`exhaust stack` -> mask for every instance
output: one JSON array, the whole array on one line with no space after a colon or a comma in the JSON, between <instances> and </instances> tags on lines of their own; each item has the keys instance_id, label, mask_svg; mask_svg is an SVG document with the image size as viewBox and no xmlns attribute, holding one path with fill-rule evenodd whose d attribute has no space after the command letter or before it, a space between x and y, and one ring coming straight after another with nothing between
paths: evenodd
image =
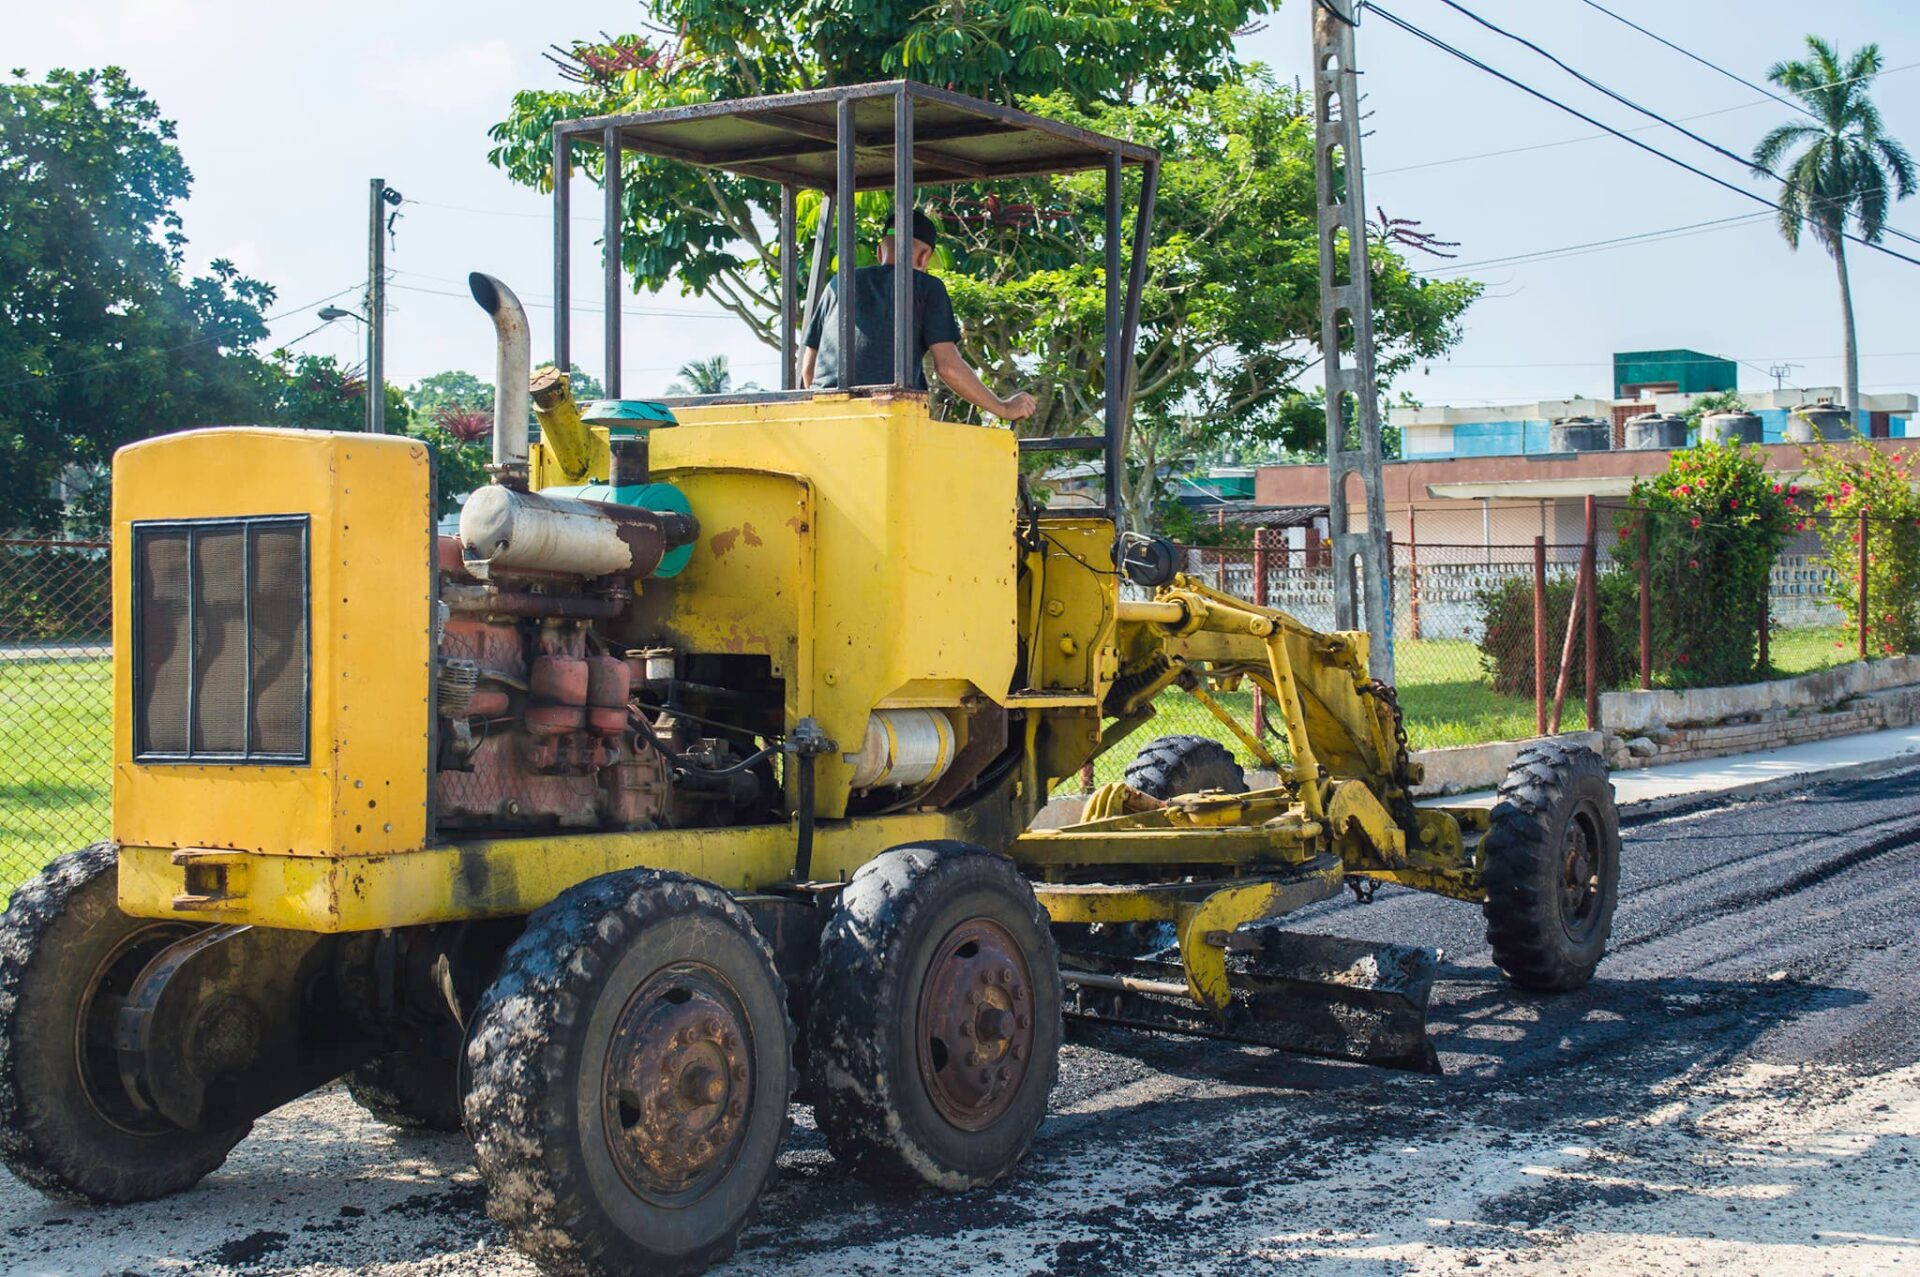
<instances>
[{"instance_id":1,"label":"exhaust stack","mask_svg":"<svg viewBox=\"0 0 1920 1277\"><path fill-rule=\"evenodd\" d=\"M531 369L530 333L525 311L515 295L501 280L475 271L469 275L469 287L476 301L491 317L496 328L497 344L493 446L493 462L496 467L526 467L529 451L529 385ZM496 471L494 480L499 481L501 473Z\"/></svg>"}]
</instances>

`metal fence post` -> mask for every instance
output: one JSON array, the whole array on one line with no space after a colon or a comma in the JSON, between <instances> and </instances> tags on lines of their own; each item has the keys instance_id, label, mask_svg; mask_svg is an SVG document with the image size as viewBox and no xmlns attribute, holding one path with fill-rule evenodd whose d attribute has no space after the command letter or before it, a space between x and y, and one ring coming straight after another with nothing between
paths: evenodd
<instances>
[{"instance_id":1,"label":"metal fence post","mask_svg":"<svg viewBox=\"0 0 1920 1277\"><path fill-rule=\"evenodd\" d=\"M1868 537L1869 531L1867 513L1863 510L1858 517L1858 538L1859 542L1858 565L1858 633L1859 656L1862 661L1867 660L1869 651L1869 604L1868 571L1869 560Z\"/></svg>"},{"instance_id":2,"label":"metal fence post","mask_svg":"<svg viewBox=\"0 0 1920 1277\"><path fill-rule=\"evenodd\" d=\"M1770 673L1770 602L1771 568L1768 582L1761 592L1759 611L1758 666L1760 675L1763 679Z\"/></svg>"},{"instance_id":3,"label":"metal fence post","mask_svg":"<svg viewBox=\"0 0 1920 1277\"><path fill-rule=\"evenodd\" d=\"M1599 723L1597 551L1597 520L1595 498L1590 494L1585 497L1585 541L1583 549L1583 571L1587 596L1584 634L1587 731L1597 730Z\"/></svg>"},{"instance_id":4,"label":"metal fence post","mask_svg":"<svg viewBox=\"0 0 1920 1277\"><path fill-rule=\"evenodd\" d=\"M1266 607L1268 597L1268 549L1272 529L1257 526L1253 534L1252 563L1253 567L1252 600L1257 606ZM1252 726L1256 739L1264 739L1267 732L1264 694L1256 684L1252 694Z\"/></svg>"},{"instance_id":5,"label":"metal fence post","mask_svg":"<svg viewBox=\"0 0 1920 1277\"><path fill-rule=\"evenodd\" d=\"M1418 642L1422 637L1417 531L1415 507L1409 502L1408 510L1409 596L1410 626L1410 639Z\"/></svg>"},{"instance_id":6,"label":"metal fence post","mask_svg":"<svg viewBox=\"0 0 1920 1277\"><path fill-rule=\"evenodd\" d=\"M1545 666L1547 658L1546 551L1544 536L1535 536L1534 542L1533 603L1534 607L1533 635L1534 639L1534 676L1536 711L1536 735L1545 736L1547 727L1547 712L1545 678Z\"/></svg>"},{"instance_id":7,"label":"metal fence post","mask_svg":"<svg viewBox=\"0 0 1920 1277\"><path fill-rule=\"evenodd\" d=\"M1638 576L1640 689L1651 690L1652 644L1652 619L1650 579L1650 543L1651 513L1643 510L1640 515L1640 530L1637 572Z\"/></svg>"}]
</instances>

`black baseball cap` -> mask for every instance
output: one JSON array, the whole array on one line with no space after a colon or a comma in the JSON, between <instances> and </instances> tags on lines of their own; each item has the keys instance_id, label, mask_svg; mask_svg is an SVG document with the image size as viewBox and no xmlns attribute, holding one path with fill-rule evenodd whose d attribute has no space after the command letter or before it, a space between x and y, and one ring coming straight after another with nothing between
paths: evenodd
<instances>
[{"instance_id":1,"label":"black baseball cap","mask_svg":"<svg viewBox=\"0 0 1920 1277\"><path fill-rule=\"evenodd\" d=\"M937 229L933 220L923 211L916 208L912 216L912 237L932 247L937 246Z\"/></svg>"}]
</instances>

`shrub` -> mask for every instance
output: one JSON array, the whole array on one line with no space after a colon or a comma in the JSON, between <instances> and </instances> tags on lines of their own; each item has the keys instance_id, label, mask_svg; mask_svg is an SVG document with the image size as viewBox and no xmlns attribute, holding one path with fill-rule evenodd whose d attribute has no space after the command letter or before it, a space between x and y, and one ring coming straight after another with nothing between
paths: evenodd
<instances>
[{"instance_id":1,"label":"shrub","mask_svg":"<svg viewBox=\"0 0 1920 1277\"><path fill-rule=\"evenodd\" d=\"M1636 535L1643 524L1649 537L1649 582L1652 604L1654 665L1675 686L1711 686L1746 682L1758 677L1757 658L1760 617L1774 562L1793 525L1792 513L1780 488L1764 471L1764 454L1756 447L1704 444L1673 455L1667 471L1636 483L1629 502L1634 515L1621 530L1623 539Z\"/></svg>"},{"instance_id":2,"label":"shrub","mask_svg":"<svg viewBox=\"0 0 1920 1277\"><path fill-rule=\"evenodd\" d=\"M1477 599L1482 618L1481 660L1497 693L1530 699L1534 698L1534 588L1530 577L1513 577L1480 592ZM1637 648L1637 599L1633 578L1623 571L1602 571L1596 580L1599 603L1598 680L1602 689L1620 686L1634 676ZM1575 576L1550 577L1545 590L1548 666L1545 676L1549 696L1552 692L1575 590ZM1576 625L1567 696L1570 700L1585 699L1585 622Z\"/></svg>"},{"instance_id":3,"label":"shrub","mask_svg":"<svg viewBox=\"0 0 1920 1277\"><path fill-rule=\"evenodd\" d=\"M1879 657L1920 650L1920 501L1911 488L1910 466L1904 452L1886 454L1865 445L1815 445L1805 450L1819 489L1818 494L1785 493L1796 514L1796 527L1816 523L1831 574L1828 596L1844 614L1849 646L1858 651L1860 516L1865 514L1867 531L1868 651Z\"/></svg>"}]
</instances>

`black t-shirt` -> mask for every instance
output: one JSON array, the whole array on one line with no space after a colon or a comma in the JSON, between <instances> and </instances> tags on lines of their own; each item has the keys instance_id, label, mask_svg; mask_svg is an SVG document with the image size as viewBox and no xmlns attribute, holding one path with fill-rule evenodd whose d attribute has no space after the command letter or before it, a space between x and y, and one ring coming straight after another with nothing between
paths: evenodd
<instances>
[{"instance_id":1,"label":"black t-shirt","mask_svg":"<svg viewBox=\"0 0 1920 1277\"><path fill-rule=\"evenodd\" d=\"M860 267L854 272L856 345L855 376L851 386L893 385L894 267L890 265ZM940 280L923 271L914 272L914 331L913 388L927 389L923 361L931 344L959 341L960 332L946 288ZM846 389L839 349L838 276L831 280L806 332L804 345L817 350L813 382L815 388Z\"/></svg>"}]
</instances>

